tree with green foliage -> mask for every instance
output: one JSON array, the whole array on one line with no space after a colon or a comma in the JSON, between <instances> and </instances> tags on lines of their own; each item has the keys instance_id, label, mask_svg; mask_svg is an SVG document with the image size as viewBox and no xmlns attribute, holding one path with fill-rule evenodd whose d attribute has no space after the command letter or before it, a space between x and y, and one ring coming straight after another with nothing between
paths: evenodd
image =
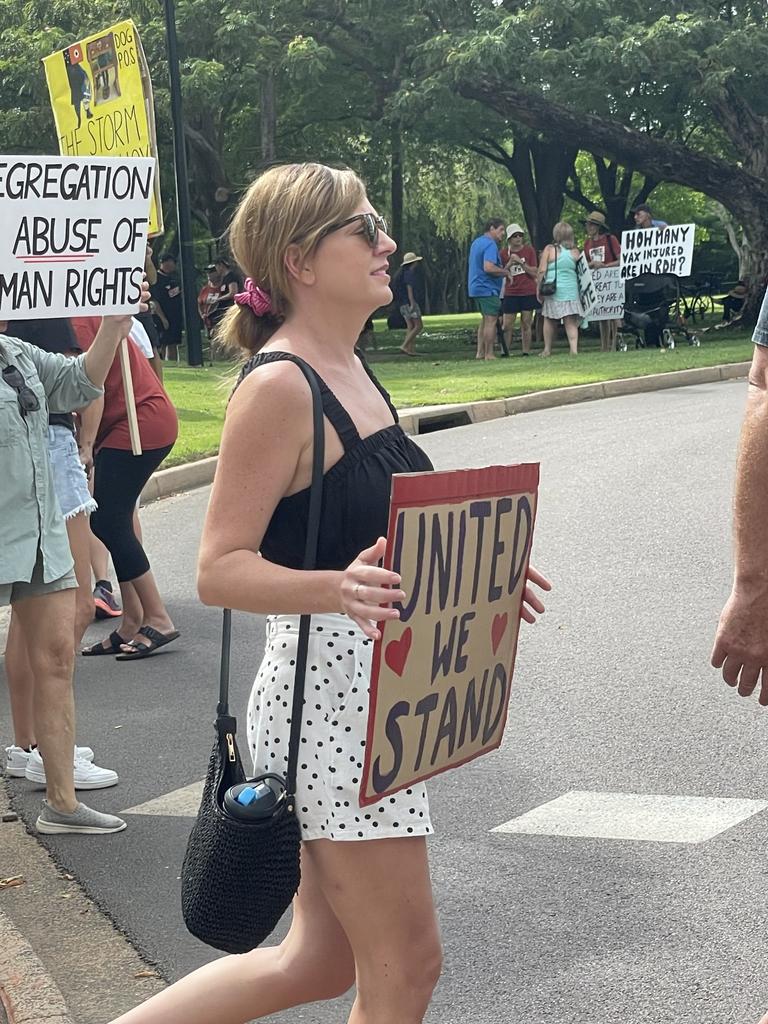
<instances>
[{"instance_id":1,"label":"tree with green foliage","mask_svg":"<svg viewBox=\"0 0 768 1024\"><path fill-rule=\"evenodd\" d=\"M652 0L644 3L628 0L619 7L609 0L511 0L486 15L477 31L437 39L430 50L438 75L447 76L459 93L515 122L557 137L564 146L576 146L648 175L652 180L677 182L718 200L744 229L750 247L745 264L752 284L746 315L754 315L768 268L768 35L763 0ZM510 53L527 57L513 78L509 73ZM557 46L556 36L569 42Z\"/></svg>"}]
</instances>

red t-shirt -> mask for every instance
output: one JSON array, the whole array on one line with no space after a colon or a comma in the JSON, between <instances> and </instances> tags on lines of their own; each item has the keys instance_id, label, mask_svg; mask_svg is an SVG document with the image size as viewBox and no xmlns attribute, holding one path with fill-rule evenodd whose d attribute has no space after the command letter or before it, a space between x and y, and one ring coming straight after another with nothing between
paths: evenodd
<instances>
[{"instance_id":1,"label":"red t-shirt","mask_svg":"<svg viewBox=\"0 0 768 1024\"><path fill-rule=\"evenodd\" d=\"M603 234L594 239L587 238L584 243L584 252L588 261L604 263L612 263L620 259L620 244L615 236L608 234Z\"/></svg>"},{"instance_id":2,"label":"red t-shirt","mask_svg":"<svg viewBox=\"0 0 768 1024\"><path fill-rule=\"evenodd\" d=\"M142 449L149 450L165 447L174 443L178 433L178 422L174 407L144 354L128 338L128 350ZM104 447L131 451L131 445L119 352L118 351L107 375L104 387L104 410L94 446L95 452ZM101 317L71 317L71 323L80 348L85 352L89 349L101 323Z\"/></svg>"},{"instance_id":3,"label":"red t-shirt","mask_svg":"<svg viewBox=\"0 0 768 1024\"><path fill-rule=\"evenodd\" d=\"M506 279L503 296L514 296L535 295L537 290L537 283L536 278L529 275L519 266L513 264L510 269L514 275L512 279ZM536 267L538 262L535 249L530 245L525 244L513 253L524 260L529 266ZM513 251L508 248L503 248L500 254L502 265L505 267Z\"/></svg>"}]
</instances>

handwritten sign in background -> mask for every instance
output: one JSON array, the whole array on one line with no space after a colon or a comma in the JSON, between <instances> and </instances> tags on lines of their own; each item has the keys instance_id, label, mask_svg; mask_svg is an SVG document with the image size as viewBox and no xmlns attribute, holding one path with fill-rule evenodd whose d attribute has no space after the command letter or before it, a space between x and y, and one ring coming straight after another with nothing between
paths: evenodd
<instances>
[{"instance_id":1,"label":"handwritten sign in background","mask_svg":"<svg viewBox=\"0 0 768 1024\"><path fill-rule=\"evenodd\" d=\"M695 224L645 228L639 228L622 232L621 244L620 269L622 280L628 280L644 274L671 274L678 277L688 277L691 272L695 233Z\"/></svg>"},{"instance_id":2,"label":"handwritten sign in background","mask_svg":"<svg viewBox=\"0 0 768 1024\"><path fill-rule=\"evenodd\" d=\"M623 318L625 302L625 284L621 277L620 267L615 267L596 269L591 270L592 285L594 294L594 302L587 312L588 321L595 321L619 319Z\"/></svg>"},{"instance_id":3,"label":"handwritten sign in background","mask_svg":"<svg viewBox=\"0 0 768 1024\"><path fill-rule=\"evenodd\" d=\"M149 212L155 163L154 158L82 158L42 156L1 156L0 161L0 277L0 319L22 319L129 313L138 312L148 232Z\"/></svg>"},{"instance_id":4,"label":"handwritten sign in background","mask_svg":"<svg viewBox=\"0 0 768 1024\"><path fill-rule=\"evenodd\" d=\"M520 610L533 537L539 475L538 463L442 473L396 475L393 481L385 566L400 572L406 597L399 620L387 621L374 648L370 708L360 799L363 806L429 777L460 765L498 747L504 731L518 639Z\"/></svg>"}]
</instances>

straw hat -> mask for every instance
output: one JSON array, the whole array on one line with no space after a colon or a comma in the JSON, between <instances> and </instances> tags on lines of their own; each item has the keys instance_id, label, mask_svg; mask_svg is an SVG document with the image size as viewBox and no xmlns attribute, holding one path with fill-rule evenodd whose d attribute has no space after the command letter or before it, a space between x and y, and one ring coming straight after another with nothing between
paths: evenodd
<instances>
[{"instance_id":1,"label":"straw hat","mask_svg":"<svg viewBox=\"0 0 768 1024\"><path fill-rule=\"evenodd\" d=\"M593 223L605 229L609 229L605 215L599 211L592 211L583 222L584 224Z\"/></svg>"},{"instance_id":2,"label":"straw hat","mask_svg":"<svg viewBox=\"0 0 768 1024\"><path fill-rule=\"evenodd\" d=\"M402 266L419 261L423 260L423 257L416 254L412 252L406 252L402 260Z\"/></svg>"}]
</instances>

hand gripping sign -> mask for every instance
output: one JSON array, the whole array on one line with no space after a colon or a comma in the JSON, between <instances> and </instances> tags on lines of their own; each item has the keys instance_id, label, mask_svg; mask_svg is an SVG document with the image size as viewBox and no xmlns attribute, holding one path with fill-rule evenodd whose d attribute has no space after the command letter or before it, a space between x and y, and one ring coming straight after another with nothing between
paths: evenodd
<instances>
[{"instance_id":1,"label":"hand gripping sign","mask_svg":"<svg viewBox=\"0 0 768 1024\"><path fill-rule=\"evenodd\" d=\"M374 645L367 741L360 796L362 807L422 780L465 763L500 746L504 731L518 640L520 613L533 537L539 477L538 463L439 473L397 475L393 478L385 566L401 574L406 599L398 620L387 620L381 625L382 638Z\"/></svg>"}]
</instances>

